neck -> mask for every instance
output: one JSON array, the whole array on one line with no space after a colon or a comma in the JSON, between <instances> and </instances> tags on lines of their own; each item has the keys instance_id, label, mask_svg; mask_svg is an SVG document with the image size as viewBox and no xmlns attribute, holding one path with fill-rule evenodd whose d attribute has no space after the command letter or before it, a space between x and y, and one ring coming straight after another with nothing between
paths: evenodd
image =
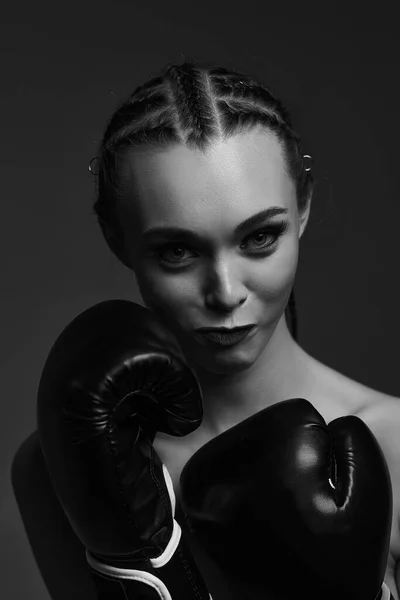
<instances>
[{"instance_id":1,"label":"neck","mask_svg":"<svg viewBox=\"0 0 400 600\"><path fill-rule=\"evenodd\" d=\"M308 356L293 339L288 329L285 317L282 316L269 342L262 353L251 367L243 371L226 374L213 373L196 364L192 365L202 389L204 409L203 427L214 434L219 434L250 416L266 407L282 400L297 397L302 397L302 390L306 390L306 381L309 371L306 367Z\"/></svg>"}]
</instances>

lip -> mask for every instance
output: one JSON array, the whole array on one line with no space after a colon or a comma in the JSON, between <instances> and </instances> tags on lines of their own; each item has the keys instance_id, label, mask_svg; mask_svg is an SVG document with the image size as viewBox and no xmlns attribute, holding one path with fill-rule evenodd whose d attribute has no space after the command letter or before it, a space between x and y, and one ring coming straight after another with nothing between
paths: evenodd
<instances>
[{"instance_id":1,"label":"lip","mask_svg":"<svg viewBox=\"0 0 400 600\"><path fill-rule=\"evenodd\" d=\"M229 328L223 327L218 328L208 327L204 327L196 329L196 332L203 333L219 333L228 334L253 328L255 325L253 324L249 324L251 325L246 325L233 328Z\"/></svg>"},{"instance_id":2,"label":"lip","mask_svg":"<svg viewBox=\"0 0 400 600\"><path fill-rule=\"evenodd\" d=\"M236 328L232 330L228 330L224 329L214 330L206 332L204 330L198 332L202 337L213 344L220 346L230 346L235 345L242 341L250 332L254 326L248 326L246 327Z\"/></svg>"}]
</instances>

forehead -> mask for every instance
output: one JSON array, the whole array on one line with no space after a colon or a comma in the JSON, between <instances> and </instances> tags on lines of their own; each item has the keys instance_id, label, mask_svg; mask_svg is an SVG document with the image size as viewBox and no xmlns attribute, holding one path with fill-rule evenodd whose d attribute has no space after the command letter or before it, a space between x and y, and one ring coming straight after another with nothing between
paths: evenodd
<instances>
[{"instance_id":1,"label":"forehead","mask_svg":"<svg viewBox=\"0 0 400 600\"><path fill-rule=\"evenodd\" d=\"M274 135L262 128L226 139L214 142L204 151L190 149L182 144L162 150L135 150L127 156L125 166L126 184L123 210L126 216L134 214L136 224L144 228L153 225L201 226L203 222L207 228L211 222L228 224L231 216L233 227L239 220L271 205L283 206L291 212L295 207L295 187L286 170L286 165L279 142Z\"/></svg>"}]
</instances>

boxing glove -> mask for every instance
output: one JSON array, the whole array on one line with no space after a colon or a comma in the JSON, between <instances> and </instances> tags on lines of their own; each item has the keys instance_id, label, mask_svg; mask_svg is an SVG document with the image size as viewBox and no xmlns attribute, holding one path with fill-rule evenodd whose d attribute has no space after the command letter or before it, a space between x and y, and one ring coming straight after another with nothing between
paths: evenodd
<instances>
[{"instance_id":1,"label":"boxing glove","mask_svg":"<svg viewBox=\"0 0 400 600\"><path fill-rule=\"evenodd\" d=\"M200 388L193 372L187 365L176 341L162 326L150 311L139 305L124 300L112 300L95 305L78 316L63 331L52 348L45 364L39 384L37 407L38 432L45 460L55 490L75 532L86 548L86 554L99 599L106 600L209 600L209 593L184 541L181 529L175 518L175 497L170 476L152 446L157 430L175 436L183 436L198 428L202 419L202 400Z\"/></svg>"},{"instance_id":2,"label":"boxing glove","mask_svg":"<svg viewBox=\"0 0 400 600\"><path fill-rule=\"evenodd\" d=\"M291 399L268 407L210 441L192 456L181 472L181 504L191 531L225 572L235 574L264 590L265 596L280 599L306 598L310 600L386 600L391 597L389 589L383 582L387 563L392 513L392 494L390 477L384 456L373 434L360 418L352 415L337 419L327 424L311 403L303 399Z\"/></svg>"}]
</instances>

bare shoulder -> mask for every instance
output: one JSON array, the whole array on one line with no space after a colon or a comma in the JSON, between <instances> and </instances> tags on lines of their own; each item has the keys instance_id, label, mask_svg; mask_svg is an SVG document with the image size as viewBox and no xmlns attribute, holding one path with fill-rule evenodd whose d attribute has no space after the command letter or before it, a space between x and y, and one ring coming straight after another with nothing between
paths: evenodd
<instances>
[{"instance_id":1,"label":"bare shoulder","mask_svg":"<svg viewBox=\"0 0 400 600\"><path fill-rule=\"evenodd\" d=\"M331 369L326 369L326 381L330 381L330 389L332 393L332 404L338 406L343 414L353 414L361 418L372 430L382 446L388 458L395 459L398 464L400 473L400 398L382 392L364 385L341 374Z\"/></svg>"},{"instance_id":2,"label":"bare shoulder","mask_svg":"<svg viewBox=\"0 0 400 600\"><path fill-rule=\"evenodd\" d=\"M321 407L321 412L328 422L333 418L353 414L371 422L381 423L390 422L392 416L395 422L400 415L400 399L369 387L351 378L308 355L304 353L306 369L309 374L308 379L313 383L308 386L308 399L315 404L316 408Z\"/></svg>"},{"instance_id":3,"label":"bare shoulder","mask_svg":"<svg viewBox=\"0 0 400 600\"><path fill-rule=\"evenodd\" d=\"M372 390L371 396L359 412L358 415L369 427L377 438L391 467L398 473L400 484L400 398L382 393Z\"/></svg>"},{"instance_id":4,"label":"bare shoulder","mask_svg":"<svg viewBox=\"0 0 400 600\"><path fill-rule=\"evenodd\" d=\"M377 431L384 431L388 434L396 432L398 438L400 431L400 397L393 396L365 386L358 383L354 382L358 388L360 401L358 410L354 412L370 426L374 427Z\"/></svg>"}]
</instances>

